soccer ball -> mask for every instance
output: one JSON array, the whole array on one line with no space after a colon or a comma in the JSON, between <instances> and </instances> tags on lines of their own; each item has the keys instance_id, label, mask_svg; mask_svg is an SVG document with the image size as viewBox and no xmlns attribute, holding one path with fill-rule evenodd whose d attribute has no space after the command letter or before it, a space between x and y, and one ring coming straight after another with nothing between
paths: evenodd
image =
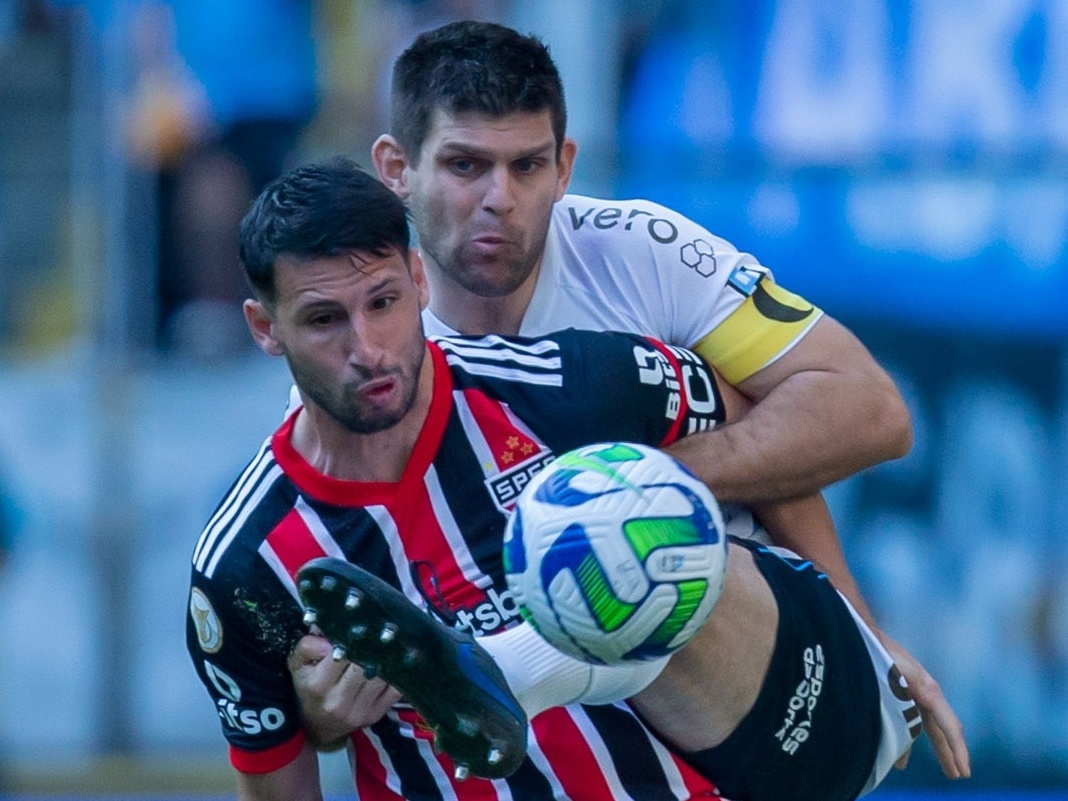
<instances>
[{"instance_id":1,"label":"soccer ball","mask_svg":"<svg viewBox=\"0 0 1068 801\"><path fill-rule=\"evenodd\" d=\"M553 646L572 656L598 665L660 658L684 646L706 621L720 595L726 571L727 548L721 511L710 490L684 466L664 452L644 445L617 442L596 444L565 453L541 471L520 494L505 533L503 560L508 583L523 615Z\"/></svg>"}]
</instances>

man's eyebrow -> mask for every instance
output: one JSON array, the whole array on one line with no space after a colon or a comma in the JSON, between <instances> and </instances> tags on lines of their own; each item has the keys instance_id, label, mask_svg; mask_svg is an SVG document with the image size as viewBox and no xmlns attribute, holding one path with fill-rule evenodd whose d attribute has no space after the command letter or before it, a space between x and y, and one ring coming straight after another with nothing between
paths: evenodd
<instances>
[{"instance_id":1,"label":"man's eyebrow","mask_svg":"<svg viewBox=\"0 0 1068 801\"><path fill-rule=\"evenodd\" d=\"M377 293L400 280L396 275L380 279L371 285L368 291L369 294Z\"/></svg>"},{"instance_id":2,"label":"man's eyebrow","mask_svg":"<svg viewBox=\"0 0 1068 801\"><path fill-rule=\"evenodd\" d=\"M449 156L462 155L488 159L492 159L499 155L494 149L463 142L458 142L445 141L438 152L438 156ZM555 143L551 140L542 143L515 153L509 154L507 160L512 161L524 158L528 158L540 155L555 148Z\"/></svg>"}]
</instances>

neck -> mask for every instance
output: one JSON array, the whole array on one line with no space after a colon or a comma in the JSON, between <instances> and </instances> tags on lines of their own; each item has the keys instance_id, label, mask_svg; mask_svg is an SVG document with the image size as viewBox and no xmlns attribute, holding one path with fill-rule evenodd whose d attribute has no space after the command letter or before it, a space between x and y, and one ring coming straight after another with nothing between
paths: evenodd
<instances>
[{"instance_id":1,"label":"neck","mask_svg":"<svg viewBox=\"0 0 1068 801\"><path fill-rule=\"evenodd\" d=\"M306 401L295 422L291 439L294 449L317 471L332 478L347 481L396 483L401 480L428 414L433 388L433 364L428 353L421 369L417 394L413 407L399 422L387 429L369 434L354 433L343 427L320 407Z\"/></svg>"},{"instance_id":2,"label":"neck","mask_svg":"<svg viewBox=\"0 0 1068 801\"><path fill-rule=\"evenodd\" d=\"M532 299L540 270L540 263L523 284L510 294L494 297L484 297L475 294L448 279L431 259L424 255L430 297L429 308L443 323L461 334L474 335L499 334L508 336L518 334L528 307Z\"/></svg>"}]
</instances>

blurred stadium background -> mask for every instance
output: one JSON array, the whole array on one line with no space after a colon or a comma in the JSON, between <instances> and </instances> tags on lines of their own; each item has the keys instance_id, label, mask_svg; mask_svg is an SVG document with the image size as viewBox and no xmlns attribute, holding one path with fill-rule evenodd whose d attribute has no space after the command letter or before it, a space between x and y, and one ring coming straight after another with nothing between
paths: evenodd
<instances>
[{"instance_id":1,"label":"blurred stadium background","mask_svg":"<svg viewBox=\"0 0 1068 801\"><path fill-rule=\"evenodd\" d=\"M223 797L233 788L218 721L185 656L183 627L189 551L215 500L282 413L289 381L282 368L247 345L238 310L231 225L249 191L233 154L278 165L343 152L366 164L369 144L383 129L387 65L414 33L455 17L497 19L548 40L565 76L573 134L581 143L576 192L656 199L689 214L775 270L780 280L853 327L900 382L915 415L916 446L908 457L835 486L829 492L851 563L885 627L925 660L962 716L972 745L974 778L963 787L942 781L925 742L876 795L881 799L924 799L967 790L974 799L1068 795L1068 165L1068 0L469 0L173 0L0 0L0 554L0 796ZM328 792L346 795L345 766L335 757L323 766Z\"/></svg>"}]
</instances>

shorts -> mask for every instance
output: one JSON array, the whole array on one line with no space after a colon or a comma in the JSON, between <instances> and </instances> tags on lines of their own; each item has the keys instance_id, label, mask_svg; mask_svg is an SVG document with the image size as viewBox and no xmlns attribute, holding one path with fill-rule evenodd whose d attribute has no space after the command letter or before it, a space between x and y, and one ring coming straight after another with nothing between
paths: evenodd
<instances>
[{"instance_id":1,"label":"shorts","mask_svg":"<svg viewBox=\"0 0 1068 801\"><path fill-rule=\"evenodd\" d=\"M715 784L723 796L740 801L848 801L869 789L883 728L879 682L869 649L851 608L822 574L787 550L780 553L755 543L731 541L752 551L757 566L769 584L779 607L778 635L768 673L753 708L727 739L714 748L682 755L685 760Z\"/></svg>"}]
</instances>

